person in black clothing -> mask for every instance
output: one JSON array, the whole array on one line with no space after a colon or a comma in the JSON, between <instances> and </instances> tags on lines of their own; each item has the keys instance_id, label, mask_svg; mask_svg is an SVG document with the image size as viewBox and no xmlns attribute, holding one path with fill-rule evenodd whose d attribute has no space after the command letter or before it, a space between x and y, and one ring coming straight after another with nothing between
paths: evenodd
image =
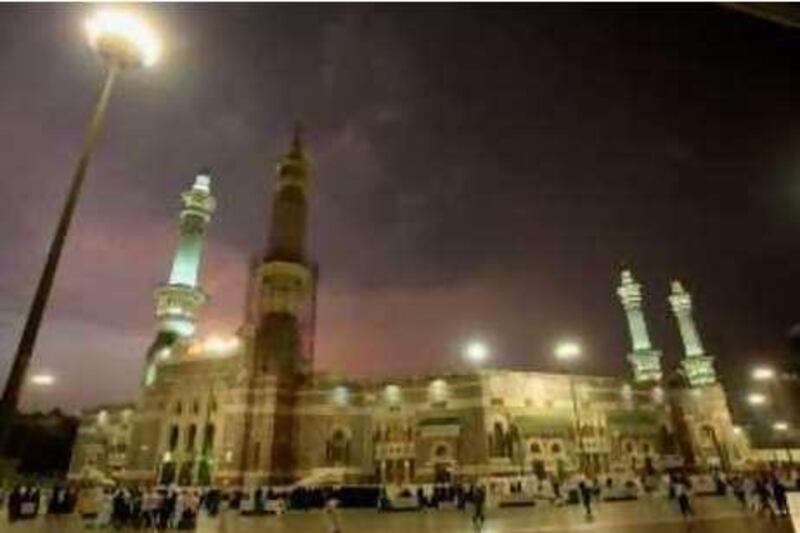
<instances>
[{"instance_id":1,"label":"person in black clothing","mask_svg":"<svg viewBox=\"0 0 800 533\"><path fill-rule=\"evenodd\" d=\"M779 515L788 515L789 513L788 504L786 496L786 488L776 475L773 475L771 479L772 494L775 502L776 509Z\"/></svg>"},{"instance_id":2,"label":"person in black clothing","mask_svg":"<svg viewBox=\"0 0 800 533\"><path fill-rule=\"evenodd\" d=\"M21 490L19 486L15 486L10 493L8 497L8 516L9 522L13 522L17 520L20 516L21 498Z\"/></svg>"},{"instance_id":3,"label":"person in black clothing","mask_svg":"<svg viewBox=\"0 0 800 533\"><path fill-rule=\"evenodd\" d=\"M473 492L474 515L472 519L473 523L478 530L482 529L482 527L485 521L485 516L484 512L486 496L485 489L481 486L476 486Z\"/></svg>"},{"instance_id":4,"label":"person in black clothing","mask_svg":"<svg viewBox=\"0 0 800 533\"><path fill-rule=\"evenodd\" d=\"M586 511L586 516L591 519L592 515L592 494L593 490L583 479L579 483L579 491L582 502Z\"/></svg>"},{"instance_id":5,"label":"person in black clothing","mask_svg":"<svg viewBox=\"0 0 800 533\"><path fill-rule=\"evenodd\" d=\"M759 505L757 512L759 516L765 511L769 514L771 519L775 519L775 512L770 502L770 493L765 479L760 478L755 481L755 487L754 491L758 497Z\"/></svg>"},{"instance_id":6,"label":"person in black clothing","mask_svg":"<svg viewBox=\"0 0 800 533\"><path fill-rule=\"evenodd\" d=\"M746 510L747 508L746 494L743 481L741 477L737 476L731 481L732 489L734 495L737 500L741 504L742 508Z\"/></svg>"},{"instance_id":7,"label":"person in black clothing","mask_svg":"<svg viewBox=\"0 0 800 533\"><path fill-rule=\"evenodd\" d=\"M688 519L694 514L689 497L689 490L690 490L688 482L682 478L675 483L675 496L677 499L681 513L684 519Z\"/></svg>"}]
</instances>

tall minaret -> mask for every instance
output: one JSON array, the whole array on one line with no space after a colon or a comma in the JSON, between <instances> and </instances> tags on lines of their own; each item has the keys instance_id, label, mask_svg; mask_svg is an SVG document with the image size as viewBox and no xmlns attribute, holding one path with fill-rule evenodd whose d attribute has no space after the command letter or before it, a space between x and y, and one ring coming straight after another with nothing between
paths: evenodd
<instances>
[{"instance_id":1,"label":"tall minaret","mask_svg":"<svg viewBox=\"0 0 800 533\"><path fill-rule=\"evenodd\" d=\"M190 338L195 333L197 314L206 298L205 293L199 288L198 279L202 256L203 238L207 226L216 207L216 202L211 192L211 177L207 171L201 171L196 177L193 186L181 195L182 209L180 213L180 235L176 252L173 261L168 283L158 287L155 292L157 328L157 335L148 352L148 368L146 372L145 380L148 384L153 382L156 355L162 358L170 357L169 350L177 341Z\"/></svg>"},{"instance_id":2,"label":"tall minaret","mask_svg":"<svg viewBox=\"0 0 800 533\"><path fill-rule=\"evenodd\" d=\"M682 361L682 365L691 386L700 386L716 383L716 375L713 364L713 358L705 354L692 314L692 303L691 296L683 287L679 281L672 281L671 286L671 293L669 297L669 301L678 324L685 351L685 357Z\"/></svg>"},{"instance_id":3,"label":"tall minaret","mask_svg":"<svg viewBox=\"0 0 800 533\"><path fill-rule=\"evenodd\" d=\"M295 133L289 152L281 159L277 167L276 183L272 201L272 213L270 230L266 253L263 261L257 270L257 283L259 295L254 354L257 368L268 373L293 375L306 369L308 362L302 328L311 303L314 284L314 270L308 259L306 249L306 235L308 215L308 200L311 182L309 165L299 133Z\"/></svg>"},{"instance_id":4,"label":"tall minaret","mask_svg":"<svg viewBox=\"0 0 800 533\"><path fill-rule=\"evenodd\" d=\"M662 373L660 361L661 352L652 348L642 308L642 297L641 286L633 277L629 270L623 270L621 274L621 283L617 290L618 295L626 314L632 345L632 351L627 357L633 368L635 382L639 383L661 381Z\"/></svg>"}]
</instances>

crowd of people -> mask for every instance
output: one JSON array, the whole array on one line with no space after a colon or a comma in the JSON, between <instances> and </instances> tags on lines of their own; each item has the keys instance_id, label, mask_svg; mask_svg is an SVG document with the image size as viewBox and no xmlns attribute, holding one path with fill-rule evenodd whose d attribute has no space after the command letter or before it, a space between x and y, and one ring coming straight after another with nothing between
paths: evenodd
<instances>
[{"instance_id":1,"label":"crowd of people","mask_svg":"<svg viewBox=\"0 0 800 533\"><path fill-rule=\"evenodd\" d=\"M393 504L385 486L358 486L333 488L313 487L296 487L290 490L277 491L267 486L229 490L159 487L144 489L104 486L77 488L73 486L57 485L45 492L32 485L18 485L0 497L7 508L8 519L12 522L34 517L43 512L50 517L77 513L88 527L100 528L194 529L200 512L214 517L224 507L246 514L261 514L289 509L298 510L323 509L332 529L340 530L337 507L372 507L381 510L392 510ZM727 475L720 472L715 473L709 490L708 477L701 492L697 478L677 472L666 476L657 484L687 520L695 516L694 497L700 493L710 491L719 495L730 494L745 511L775 519L789 514L786 491L800 486L787 487L786 477L769 470ZM496 504L503 495L522 496L531 489L518 480L497 484L491 480L484 480L476 484L442 484L404 489L393 494L412 502L416 509L438 509L444 505L461 510L470 509L476 529L482 527L488 502ZM570 481L548 480L552 504L580 503L590 519L593 515L593 505L611 494L614 487L611 478L602 482L596 478L581 477ZM653 482L643 479L639 485L642 494L655 493ZM800 485L800 480L790 474L787 478Z\"/></svg>"},{"instance_id":2,"label":"crowd of people","mask_svg":"<svg viewBox=\"0 0 800 533\"><path fill-rule=\"evenodd\" d=\"M50 517L77 513L88 527L101 529L111 527L116 528L127 527L155 529L194 529L199 510L203 508L210 516L217 515L223 495L219 490L205 490L166 488L156 488L149 490L120 487L86 487L81 489L56 485L49 492L46 503L46 515ZM43 497L40 489L32 486L20 485L10 490L5 500L8 519L13 522L39 516Z\"/></svg>"}]
</instances>

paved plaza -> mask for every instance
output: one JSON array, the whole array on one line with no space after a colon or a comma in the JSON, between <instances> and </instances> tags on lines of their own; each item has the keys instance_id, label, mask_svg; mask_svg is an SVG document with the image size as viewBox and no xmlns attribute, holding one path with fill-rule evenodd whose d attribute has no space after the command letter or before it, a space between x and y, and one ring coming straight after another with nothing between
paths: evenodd
<instances>
[{"instance_id":1,"label":"paved plaza","mask_svg":"<svg viewBox=\"0 0 800 533\"><path fill-rule=\"evenodd\" d=\"M544 505L533 508L495 509L489 511L482 533L506 533L587 531L609 533L671 533L684 532L707 533L791 533L795 531L789 519L785 518L774 521L741 511L733 501L725 498L702 498L695 501L697 516L691 521L684 521L674 505L662 499L647 501L604 503L597 508L593 521L587 521L580 507L574 506L560 508ZM469 513L452 510L417 512L379 513L367 510L344 510L339 513L343 533L365 533L369 532L390 533L475 533ZM213 520L204 518L199 522L198 533L248 533L265 532L298 533L330 533L324 515L317 510L304 513L290 513L282 516L244 517L231 513ZM61 519L40 518L36 521L10 524L4 522L0 530L24 533L45 532L76 532L86 530L75 516Z\"/></svg>"}]
</instances>

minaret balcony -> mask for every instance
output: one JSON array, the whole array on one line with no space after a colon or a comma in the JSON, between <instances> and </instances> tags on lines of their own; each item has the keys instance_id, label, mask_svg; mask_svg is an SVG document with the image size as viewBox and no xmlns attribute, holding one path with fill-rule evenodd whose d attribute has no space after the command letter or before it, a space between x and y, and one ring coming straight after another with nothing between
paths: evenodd
<instances>
[{"instance_id":1,"label":"minaret balcony","mask_svg":"<svg viewBox=\"0 0 800 533\"><path fill-rule=\"evenodd\" d=\"M178 284L160 285L155 291L156 309L156 317L159 322L164 323L176 321L194 323L199 310L207 298L204 292L198 288L187 285Z\"/></svg>"}]
</instances>

